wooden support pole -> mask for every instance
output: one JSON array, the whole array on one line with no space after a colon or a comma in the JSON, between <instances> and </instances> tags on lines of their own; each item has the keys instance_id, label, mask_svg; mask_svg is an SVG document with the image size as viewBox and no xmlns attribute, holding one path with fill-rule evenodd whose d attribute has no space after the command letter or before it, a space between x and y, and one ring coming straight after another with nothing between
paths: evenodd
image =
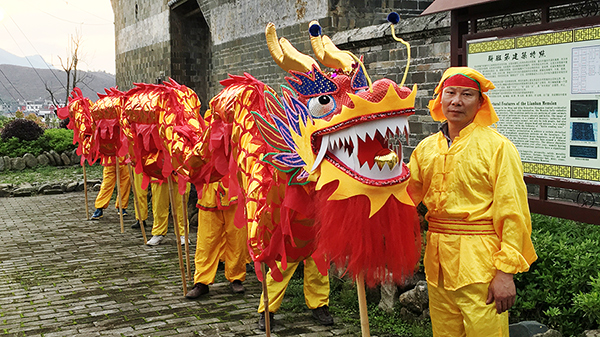
<instances>
[{"instance_id":1,"label":"wooden support pole","mask_svg":"<svg viewBox=\"0 0 600 337\"><path fill-rule=\"evenodd\" d=\"M360 273L358 276L356 281L358 297L359 305L360 317L362 337L370 337L370 333L368 317L367 304L364 279L364 274Z\"/></svg>"},{"instance_id":2,"label":"wooden support pole","mask_svg":"<svg viewBox=\"0 0 600 337\"><path fill-rule=\"evenodd\" d=\"M263 297L263 301L265 309L264 313L265 317L265 325L266 337L270 337L270 320L269 301L267 283L267 278L266 265L263 261L261 264L261 270L263 277L262 285Z\"/></svg>"},{"instance_id":3,"label":"wooden support pole","mask_svg":"<svg viewBox=\"0 0 600 337\"><path fill-rule=\"evenodd\" d=\"M184 225L185 253L187 272L188 278L190 281L194 281L193 280L191 272L190 260L189 239L189 224L187 206L187 201L184 194L184 196L182 196L182 206L184 215Z\"/></svg>"},{"instance_id":4,"label":"wooden support pole","mask_svg":"<svg viewBox=\"0 0 600 337\"><path fill-rule=\"evenodd\" d=\"M169 194L172 216L173 216L174 230L176 237L176 244L178 252L179 263L181 274L183 286L183 291L184 297L187 293L187 283L186 276L184 268L181 244L178 225L177 218L177 214L174 194L173 189L173 184L171 176L169 176L168 179Z\"/></svg>"},{"instance_id":5,"label":"wooden support pole","mask_svg":"<svg viewBox=\"0 0 600 337\"><path fill-rule=\"evenodd\" d=\"M130 177L131 184L134 196L134 212L137 214L141 214L140 209L140 205L138 205L138 200L136 186L135 177L133 173L133 171L130 164L128 162L128 169ZM140 225L141 230L143 238L145 245L147 242L147 237L145 231L145 227L143 221L144 220L138 219L136 218Z\"/></svg>"},{"instance_id":6,"label":"wooden support pole","mask_svg":"<svg viewBox=\"0 0 600 337\"><path fill-rule=\"evenodd\" d=\"M85 161L82 165L83 170L84 186L84 195L85 201L86 219L89 220L90 218L89 214L88 197L87 180L87 176L86 172Z\"/></svg>"},{"instance_id":7,"label":"wooden support pole","mask_svg":"<svg viewBox=\"0 0 600 337\"><path fill-rule=\"evenodd\" d=\"M119 160L118 156L115 156L115 163L116 177L117 195L117 201L120 219L121 233L124 233L124 229L123 214L121 200L120 179Z\"/></svg>"}]
</instances>

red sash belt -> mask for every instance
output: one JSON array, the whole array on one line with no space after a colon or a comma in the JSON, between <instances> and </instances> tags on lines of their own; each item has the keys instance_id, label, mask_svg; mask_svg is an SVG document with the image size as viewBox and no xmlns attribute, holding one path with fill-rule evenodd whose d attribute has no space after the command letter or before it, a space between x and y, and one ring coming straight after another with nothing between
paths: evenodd
<instances>
[{"instance_id":1,"label":"red sash belt","mask_svg":"<svg viewBox=\"0 0 600 337\"><path fill-rule=\"evenodd\" d=\"M430 217L428 220L429 224L429 231L435 233L461 235L495 235L496 233L492 223L492 221L485 221L487 220L469 222L455 219L442 219Z\"/></svg>"}]
</instances>

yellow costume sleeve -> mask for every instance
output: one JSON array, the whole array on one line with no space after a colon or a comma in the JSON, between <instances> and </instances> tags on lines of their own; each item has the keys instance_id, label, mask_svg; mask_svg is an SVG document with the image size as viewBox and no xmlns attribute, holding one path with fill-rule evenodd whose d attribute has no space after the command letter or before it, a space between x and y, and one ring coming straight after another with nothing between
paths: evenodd
<instances>
[{"instance_id":1,"label":"yellow costume sleeve","mask_svg":"<svg viewBox=\"0 0 600 337\"><path fill-rule=\"evenodd\" d=\"M492 216L494 225L501 241L500 250L493 255L494 266L499 270L512 274L528 271L530 265L537 257L532 243L530 239L531 233L531 221L527 198L526 186L523 181L523 170L520 158L517 150L512 143L503 142L492 160L492 169L491 180L494 184L493 191Z\"/></svg>"}]
</instances>

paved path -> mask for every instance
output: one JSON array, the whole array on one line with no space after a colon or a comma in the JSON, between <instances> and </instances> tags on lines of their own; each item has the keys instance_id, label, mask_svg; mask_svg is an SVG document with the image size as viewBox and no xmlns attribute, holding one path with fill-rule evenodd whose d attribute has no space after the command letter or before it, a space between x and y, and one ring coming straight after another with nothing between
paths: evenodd
<instances>
[{"instance_id":1,"label":"paved path","mask_svg":"<svg viewBox=\"0 0 600 337\"><path fill-rule=\"evenodd\" d=\"M0 335L11 336L214 336L261 336L266 334L257 329L257 311L261 286L254 274L249 274L245 283L247 291L244 295L232 294L226 282L215 283L206 298L196 301L186 300L183 295L174 236L171 226L165 243L156 247L144 246L140 230L131 230L132 216L126 217L125 233L121 235L118 215L110 207L100 221L85 221L85 209L83 192L58 195L17 198L0 198ZM334 327L324 327L316 324L308 309L301 314L280 312L274 318L279 322L272 336L359 336L361 331L358 327L342 325L337 318ZM191 253L193 257L195 233L191 233L192 240ZM90 205L94 204L91 193Z\"/></svg>"}]
</instances>

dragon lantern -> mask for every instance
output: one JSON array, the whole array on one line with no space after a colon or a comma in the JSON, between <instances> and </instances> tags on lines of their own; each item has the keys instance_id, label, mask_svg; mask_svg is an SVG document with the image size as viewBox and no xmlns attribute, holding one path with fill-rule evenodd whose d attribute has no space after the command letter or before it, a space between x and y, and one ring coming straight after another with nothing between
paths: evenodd
<instances>
[{"instance_id":1,"label":"dragon lantern","mask_svg":"<svg viewBox=\"0 0 600 337\"><path fill-rule=\"evenodd\" d=\"M105 89L105 94L98 93L99 98L90 109L91 114L94 121L93 134L93 150L101 159L102 166L115 165L116 157L124 157L127 153L127 140L121 130L119 122L121 115L125 98L124 93L115 88Z\"/></svg>"},{"instance_id":2,"label":"dragon lantern","mask_svg":"<svg viewBox=\"0 0 600 337\"><path fill-rule=\"evenodd\" d=\"M289 185L314 183L316 200L312 203L316 211L318 249L339 266L344 266L355 276L363 274L369 286L390 279L400 281L414 270L420 251L419 225L416 210L406 190L407 180L410 174L402 159L401 138L408 137L408 116L414 113L416 86L411 90L386 78L371 82L360 59L349 52L338 49L327 36L322 35L320 25L313 20L308 27L314 53L321 64L334 70L323 71L315 60L298 52L284 37L278 40L273 23L266 27L266 36L270 52L277 64L292 76L285 78L292 89L282 87L283 97L276 100L279 104L269 104L270 116L276 123L271 123L255 114L261 132L269 142L281 150L266 155L263 159L281 171L294 173Z\"/></svg>"},{"instance_id":3,"label":"dragon lantern","mask_svg":"<svg viewBox=\"0 0 600 337\"><path fill-rule=\"evenodd\" d=\"M143 187L148 185L150 178L165 180L173 171L177 171L181 188L185 189L185 181L188 181L188 171L183 164L205 128L205 123L199 113L201 104L196 94L190 89L171 79L161 85L140 83L135 83L136 87L129 90L126 95L123 114L120 122L124 133L129 141L129 153L135 166L136 173L144 173Z\"/></svg>"},{"instance_id":4,"label":"dragon lantern","mask_svg":"<svg viewBox=\"0 0 600 337\"><path fill-rule=\"evenodd\" d=\"M88 98L83 96L81 89L77 88L74 88L69 99L68 105L58 109L57 114L59 118L64 119L69 118L69 122L66 128L74 130L73 140L73 144L78 143L77 154L81 156L81 163L82 167L86 159L92 165L95 160L92 150L92 139L94 124L91 114L90 109L94 103Z\"/></svg>"}]
</instances>

